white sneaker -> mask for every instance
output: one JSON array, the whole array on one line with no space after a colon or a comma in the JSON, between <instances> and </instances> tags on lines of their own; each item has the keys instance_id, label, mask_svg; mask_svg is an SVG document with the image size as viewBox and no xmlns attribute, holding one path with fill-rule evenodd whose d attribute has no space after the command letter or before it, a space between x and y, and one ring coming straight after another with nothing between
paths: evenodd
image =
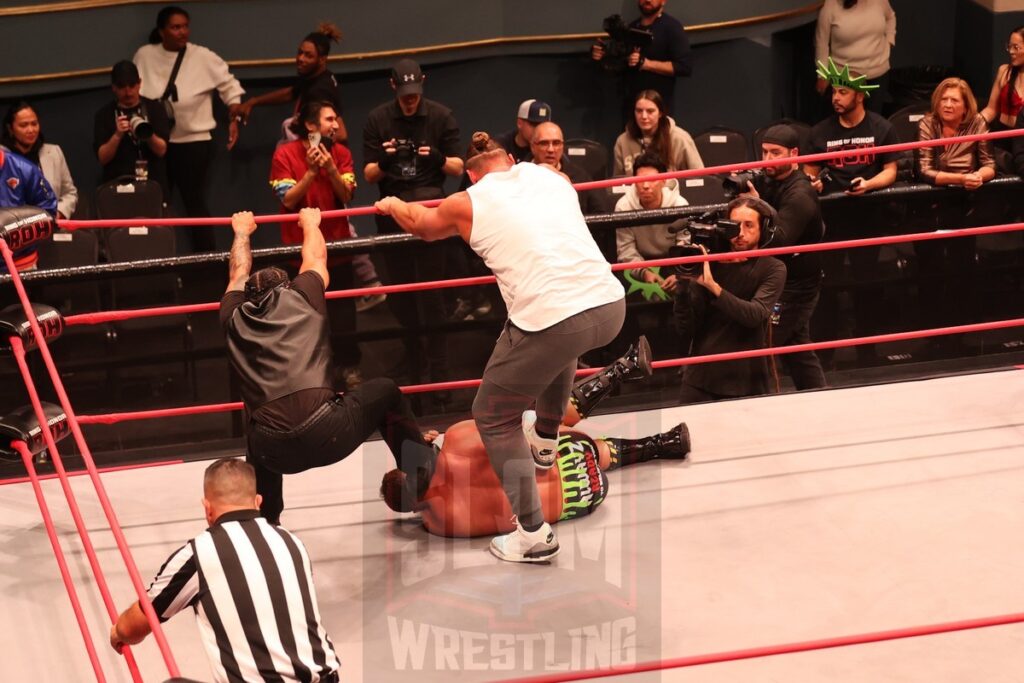
<instances>
[{"instance_id":1,"label":"white sneaker","mask_svg":"<svg viewBox=\"0 0 1024 683\"><path fill-rule=\"evenodd\" d=\"M532 410L523 412L522 426L525 437L531 448L536 467L540 469L550 469L556 461L558 444L557 439L544 438L538 435L535 428L537 417L536 412Z\"/></svg>"},{"instance_id":2,"label":"white sneaker","mask_svg":"<svg viewBox=\"0 0 1024 683\"><path fill-rule=\"evenodd\" d=\"M543 523L539 529L533 532L526 531L516 519L516 529L510 533L493 538L490 544L490 552L501 560L513 562L544 562L549 560L559 553L560 547L551 527L547 522Z\"/></svg>"}]
</instances>

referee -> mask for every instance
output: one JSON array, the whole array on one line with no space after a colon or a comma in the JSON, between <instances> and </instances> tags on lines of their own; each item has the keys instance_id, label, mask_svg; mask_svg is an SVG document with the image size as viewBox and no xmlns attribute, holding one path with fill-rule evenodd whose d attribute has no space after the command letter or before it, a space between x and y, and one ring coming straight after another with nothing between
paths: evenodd
<instances>
[{"instance_id":1,"label":"referee","mask_svg":"<svg viewBox=\"0 0 1024 683\"><path fill-rule=\"evenodd\" d=\"M220 458L205 471L203 505L209 528L174 552L159 571L147 594L162 623L189 605L194 609L216 682L267 680L336 683L340 664L331 641L321 623L307 553L302 543L287 530L270 525L259 513L260 502L253 467L238 459ZM121 614L110 633L111 646L120 653L122 646L140 643L150 632L150 626L137 601Z\"/></svg>"}]
</instances>

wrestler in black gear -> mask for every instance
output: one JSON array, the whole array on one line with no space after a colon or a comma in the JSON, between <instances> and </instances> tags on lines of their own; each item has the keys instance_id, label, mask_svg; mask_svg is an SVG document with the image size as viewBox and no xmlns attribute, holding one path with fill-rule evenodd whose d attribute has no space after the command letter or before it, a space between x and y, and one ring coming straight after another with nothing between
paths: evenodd
<instances>
[{"instance_id":1,"label":"wrestler in black gear","mask_svg":"<svg viewBox=\"0 0 1024 683\"><path fill-rule=\"evenodd\" d=\"M319 227L319 209L301 209L299 223L304 235L300 273L292 282L280 268L265 268L250 276L251 260L249 237L257 228L251 212L236 213L232 218L234 237L229 265L229 287L221 302L220 317L225 331L229 361L239 379L246 417L247 459L257 471L257 492L262 496L261 513L275 525L283 509L282 476L338 462L360 446L377 429L395 457L398 467L412 479L430 476L434 452L424 440L407 401L393 380L382 378L371 380L339 397L331 386L332 367L325 293L328 282L326 245Z\"/></svg>"}]
</instances>

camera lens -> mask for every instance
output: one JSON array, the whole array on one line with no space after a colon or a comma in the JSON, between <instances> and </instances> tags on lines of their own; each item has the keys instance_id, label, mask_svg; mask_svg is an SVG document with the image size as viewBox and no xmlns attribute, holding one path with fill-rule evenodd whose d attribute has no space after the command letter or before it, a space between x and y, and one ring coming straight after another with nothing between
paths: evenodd
<instances>
[{"instance_id":1,"label":"camera lens","mask_svg":"<svg viewBox=\"0 0 1024 683\"><path fill-rule=\"evenodd\" d=\"M133 134L135 137L141 140L147 140L152 137L154 132L152 126L147 119L135 113L131 118L129 123Z\"/></svg>"}]
</instances>

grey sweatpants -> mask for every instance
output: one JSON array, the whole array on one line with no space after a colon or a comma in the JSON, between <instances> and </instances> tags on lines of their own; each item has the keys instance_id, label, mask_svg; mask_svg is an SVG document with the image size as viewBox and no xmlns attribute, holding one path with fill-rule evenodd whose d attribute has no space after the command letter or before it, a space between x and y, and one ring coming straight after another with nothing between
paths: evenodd
<instances>
[{"instance_id":1,"label":"grey sweatpants","mask_svg":"<svg viewBox=\"0 0 1024 683\"><path fill-rule=\"evenodd\" d=\"M544 522L535 476L535 465L521 426L522 413L535 406L538 415L537 430L554 434L563 417L573 382L579 356L590 350L610 343L619 332L625 316L625 301L621 300L584 311L543 330L526 332L507 322L484 371L481 384L473 405L473 416L492 465L510 502L512 510L523 526L532 527Z\"/></svg>"}]
</instances>

